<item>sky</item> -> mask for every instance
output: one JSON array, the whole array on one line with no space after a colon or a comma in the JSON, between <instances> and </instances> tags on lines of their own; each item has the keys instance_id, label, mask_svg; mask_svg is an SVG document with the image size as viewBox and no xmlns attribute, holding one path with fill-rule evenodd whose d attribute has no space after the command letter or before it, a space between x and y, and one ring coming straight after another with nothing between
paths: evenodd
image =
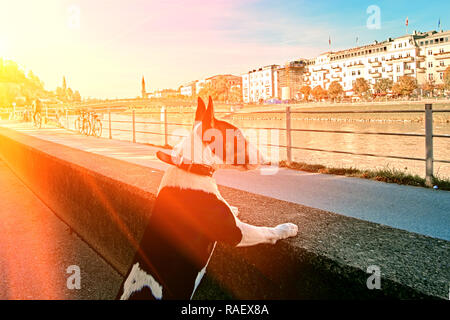
<instances>
[{"instance_id":1,"label":"sky","mask_svg":"<svg viewBox=\"0 0 450 320\"><path fill-rule=\"evenodd\" d=\"M176 88L190 81L218 74L241 74L255 68L271 64L283 64L288 61L303 58L310 58L329 50L338 50L404 35L406 31L405 22L407 16L409 23L408 32L436 30L440 18L442 30L450 30L450 1L429 1L402 0L378 1L350 0L346 1L326 0L267 1L261 0L167 0L163 1L139 0L0 0L0 57L13 60L26 70L33 70L44 82L46 89L53 90L61 83L64 75L69 87L79 91L83 97L111 98L132 98L140 95L141 77L145 77L148 92L153 89ZM373 5L379 9L379 19L374 19Z\"/></svg>"}]
</instances>

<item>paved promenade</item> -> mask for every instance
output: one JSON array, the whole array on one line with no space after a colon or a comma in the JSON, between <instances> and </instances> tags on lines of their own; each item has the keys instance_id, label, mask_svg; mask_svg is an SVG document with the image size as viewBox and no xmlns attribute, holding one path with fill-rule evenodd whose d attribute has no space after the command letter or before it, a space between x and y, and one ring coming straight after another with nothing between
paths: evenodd
<instances>
[{"instance_id":1,"label":"paved promenade","mask_svg":"<svg viewBox=\"0 0 450 320\"><path fill-rule=\"evenodd\" d=\"M275 198L341 214L347 216L378 223L450 241L450 192L423 188L390 184L368 180L331 175L315 174L285 169L280 169L276 175L260 175L258 171L245 172L229 170L221 170L214 174L219 184ZM71 147L111 157L160 170L164 170L168 166L156 159L155 153L158 148L129 142L87 137L61 129L45 128L38 130L33 128L28 124L0 122L2 126L8 127L29 135Z\"/></svg>"},{"instance_id":2,"label":"paved promenade","mask_svg":"<svg viewBox=\"0 0 450 320\"><path fill-rule=\"evenodd\" d=\"M0 299L109 299L114 298L121 282L121 276L82 240L75 233L71 233L69 227L60 220L13 173L0 159ZM81 272L80 289L67 289L67 279L71 276L67 272L67 268L73 265L79 266Z\"/></svg>"}]
</instances>

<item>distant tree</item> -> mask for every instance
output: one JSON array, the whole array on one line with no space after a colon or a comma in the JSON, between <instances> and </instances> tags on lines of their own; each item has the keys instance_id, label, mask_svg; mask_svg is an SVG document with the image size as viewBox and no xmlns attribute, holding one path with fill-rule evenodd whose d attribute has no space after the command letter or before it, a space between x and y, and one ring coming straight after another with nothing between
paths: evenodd
<instances>
[{"instance_id":1,"label":"distant tree","mask_svg":"<svg viewBox=\"0 0 450 320\"><path fill-rule=\"evenodd\" d=\"M58 99L59 100L65 102L67 101L67 96L66 92L63 88L59 87L57 87L55 91L55 94Z\"/></svg>"},{"instance_id":2,"label":"distant tree","mask_svg":"<svg viewBox=\"0 0 450 320\"><path fill-rule=\"evenodd\" d=\"M300 92L303 94L305 101L308 101L312 90L310 86L305 85L300 88Z\"/></svg>"},{"instance_id":3,"label":"distant tree","mask_svg":"<svg viewBox=\"0 0 450 320\"><path fill-rule=\"evenodd\" d=\"M430 94L432 95L436 86L434 80L428 80L427 82L421 85L421 88L426 95L426 96L430 96Z\"/></svg>"},{"instance_id":4,"label":"distant tree","mask_svg":"<svg viewBox=\"0 0 450 320\"><path fill-rule=\"evenodd\" d=\"M391 79L387 78L380 78L382 79L378 79L374 85L374 89L375 93L383 95L385 95L390 91L392 90L393 82Z\"/></svg>"},{"instance_id":5,"label":"distant tree","mask_svg":"<svg viewBox=\"0 0 450 320\"><path fill-rule=\"evenodd\" d=\"M73 101L76 102L81 102L81 96L78 90L76 90L73 95Z\"/></svg>"},{"instance_id":6,"label":"distant tree","mask_svg":"<svg viewBox=\"0 0 450 320\"><path fill-rule=\"evenodd\" d=\"M450 90L450 66L448 67L447 67L444 73L444 86L445 90Z\"/></svg>"},{"instance_id":7,"label":"distant tree","mask_svg":"<svg viewBox=\"0 0 450 320\"><path fill-rule=\"evenodd\" d=\"M235 86L231 88L229 95L229 97L228 97L230 102L242 102L242 90L239 86Z\"/></svg>"},{"instance_id":8,"label":"distant tree","mask_svg":"<svg viewBox=\"0 0 450 320\"><path fill-rule=\"evenodd\" d=\"M328 89L328 96L334 101L335 101L343 96L344 92L344 91L341 85L338 81L332 81Z\"/></svg>"},{"instance_id":9,"label":"distant tree","mask_svg":"<svg viewBox=\"0 0 450 320\"><path fill-rule=\"evenodd\" d=\"M67 100L69 101L73 101L73 90L69 87L66 91Z\"/></svg>"},{"instance_id":10,"label":"distant tree","mask_svg":"<svg viewBox=\"0 0 450 320\"><path fill-rule=\"evenodd\" d=\"M417 87L417 80L414 78L410 76L403 76L399 78L399 81L394 84L393 89L397 95L404 96L410 96Z\"/></svg>"},{"instance_id":11,"label":"distant tree","mask_svg":"<svg viewBox=\"0 0 450 320\"><path fill-rule=\"evenodd\" d=\"M321 100L326 98L327 94L327 91L324 89L319 85L320 86L317 86L313 89L312 89L311 93L317 101L321 101Z\"/></svg>"},{"instance_id":12,"label":"distant tree","mask_svg":"<svg viewBox=\"0 0 450 320\"><path fill-rule=\"evenodd\" d=\"M359 97L361 98L367 94L369 92L370 88L369 83L363 78L357 78L354 84L352 89L354 93L355 94Z\"/></svg>"},{"instance_id":13,"label":"distant tree","mask_svg":"<svg viewBox=\"0 0 450 320\"><path fill-rule=\"evenodd\" d=\"M442 95L445 93L445 84L443 83L444 84L439 84L435 86L435 88L438 92L441 96Z\"/></svg>"}]
</instances>

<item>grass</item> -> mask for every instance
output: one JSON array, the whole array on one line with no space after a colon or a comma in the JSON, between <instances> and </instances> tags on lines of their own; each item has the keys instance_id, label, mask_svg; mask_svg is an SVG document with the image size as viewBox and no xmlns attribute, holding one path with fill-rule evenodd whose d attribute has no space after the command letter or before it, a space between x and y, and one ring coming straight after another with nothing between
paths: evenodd
<instances>
[{"instance_id":1,"label":"grass","mask_svg":"<svg viewBox=\"0 0 450 320\"><path fill-rule=\"evenodd\" d=\"M318 173L339 175L351 177L355 177L379 181L390 183L394 183L402 185L407 185L423 187L427 187L425 179L417 175L413 175L404 171L398 170L399 169L388 168L373 170L362 170L354 168L342 168L326 167L322 165L318 165L295 162L289 164L285 161L280 161L280 167L309 172ZM450 191L450 179L445 178L433 177L433 185L442 190L446 190Z\"/></svg>"}]
</instances>

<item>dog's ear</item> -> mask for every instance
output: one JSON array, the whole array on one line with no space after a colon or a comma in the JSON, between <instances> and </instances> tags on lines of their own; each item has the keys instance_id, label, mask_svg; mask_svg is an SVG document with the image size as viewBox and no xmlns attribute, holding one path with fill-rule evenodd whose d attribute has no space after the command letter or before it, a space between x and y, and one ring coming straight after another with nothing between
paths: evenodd
<instances>
[{"instance_id":1,"label":"dog's ear","mask_svg":"<svg viewBox=\"0 0 450 320\"><path fill-rule=\"evenodd\" d=\"M206 111L206 107L204 102L199 96L198 98L198 104L195 116L195 122L202 121L204 115Z\"/></svg>"},{"instance_id":2,"label":"dog's ear","mask_svg":"<svg viewBox=\"0 0 450 320\"><path fill-rule=\"evenodd\" d=\"M210 95L207 109L202 120L202 124L203 128L210 128L214 126L214 109L212 99Z\"/></svg>"}]
</instances>

